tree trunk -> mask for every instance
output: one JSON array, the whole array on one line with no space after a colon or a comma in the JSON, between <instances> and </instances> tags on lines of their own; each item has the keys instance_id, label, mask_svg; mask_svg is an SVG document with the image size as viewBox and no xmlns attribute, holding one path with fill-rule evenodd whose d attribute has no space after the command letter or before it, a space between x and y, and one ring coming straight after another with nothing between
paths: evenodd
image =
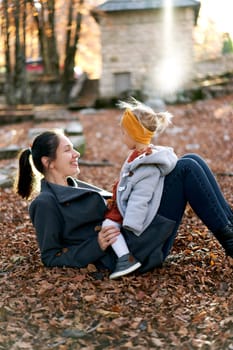
<instances>
[{"instance_id":1,"label":"tree trunk","mask_svg":"<svg viewBox=\"0 0 233 350\"><path fill-rule=\"evenodd\" d=\"M6 68L5 83L5 94L7 103L11 105L21 104L28 103L29 98L28 93L28 89L26 73L25 66L25 43L26 11L26 0L16 0L12 1L4 0L2 3L2 8L4 16L3 19L3 31L5 47L5 64ZM14 49L15 55L13 60L10 48L10 41L12 30L10 30L12 22L13 21L15 29L14 37L15 51ZM14 17L10 17L9 8L12 8L12 13Z\"/></svg>"},{"instance_id":2,"label":"tree trunk","mask_svg":"<svg viewBox=\"0 0 233 350\"><path fill-rule=\"evenodd\" d=\"M2 6L2 10L3 14L2 18L4 18L3 25L2 29L3 29L4 42L5 56L5 68L6 66L5 81L4 90L6 98L6 102L9 104L13 104L14 95L13 86L13 79L11 66L11 62L10 41L10 32L8 29L10 25L10 22L8 10L8 0L3 0Z\"/></svg>"},{"instance_id":3,"label":"tree trunk","mask_svg":"<svg viewBox=\"0 0 233 350\"><path fill-rule=\"evenodd\" d=\"M36 25L38 29L38 38L40 45L41 56L43 60L44 72L45 75L53 76L57 78L59 77L59 58L57 48L57 41L55 31L55 0L41 1L39 10L35 5L33 0L30 0L30 2L34 11L34 18Z\"/></svg>"},{"instance_id":4,"label":"tree trunk","mask_svg":"<svg viewBox=\"0 0 233 350\"><path fill-rule=\"evenodd\" d=\"M48 21L50 28L50 35L47 36L48 57L50 58L49 62L50 66L50 71L54 76L58 77L59 75L59 60L57 48L57 43L55 29L55 0L48 0L47 4L48 8Z\"/></svg>"},{"instance_id":5,"label":"tree trunk","mask_svg":"<svg viewBox=\"0 0 233 350\"><path fill-rule=\"evenodd\" d=\"M74 9L74 0L69 0L69 6L67 24L66 45L65 58L64 69L62 77L62 96L65 103L69 103L69 96L72 85L72 81L74 78L74 70L75 56L80 35L82 19L82 13L81 11L84 4L84 0L80 0L78 6L75 20L75 24L76 25L72 26ZM74 28L73 30L72 32L72 28Z\"/></svg>"},{"instance_id":6,"label":"tree trunk","mask_svg":"<svg viewBox=\"0 0 233 350\"><path fill-rule=\"evenodd\" d=\"M14 8L15 30L15 54L14 77L14 88L15 104L19 104L17 103L24 104L29 103L28 88L25 63L25 30L26 2L21 0L14 0Z\"/></svg>"}]
</instances>

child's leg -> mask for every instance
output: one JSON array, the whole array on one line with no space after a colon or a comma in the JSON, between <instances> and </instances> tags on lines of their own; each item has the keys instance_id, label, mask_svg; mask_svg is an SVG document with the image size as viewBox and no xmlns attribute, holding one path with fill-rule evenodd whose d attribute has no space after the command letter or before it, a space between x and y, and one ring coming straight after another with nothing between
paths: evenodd
<instances>
[{"instance_id":1,"label":"child's leg","mask_svg":"<svg viewBox=\"0 0 233 350\"><path fill-rule=\"evenodd\" d=\"M121 233L117 238L116 243L115 241L112 245L112 247L117 256L120 257L124 255L129 253L129 250L123 235Z\"/></svg>"},{"instance_id":2,"label":"child's leg","mask_svg":"<svg viewBox=\"0 0 233 350\"><path fill-rule=\"evenodd\" d=\"M129 250L124 237L121 233L117 238L116 242L114 242L111 246L118 258L116 266L114 271L110 274L109 278L114 279L119 277L124 276L134 271L140 267L141 263L135 259L129 251ZM105 219L102 225L103 226L112 226L110 225L116 226L120 228L120 224L109 219Z\"/></svg>"},{"instance_id":3,"label":"child's leg","mask_svg":"<svg viewBox=\"0 0 233 350\"><path fill-rule=\"evenodd\" d=\"M114 242L111 246L118 258L129 253L129 250L123 235L121 233L117 238L116 242ZM109 219L105 219L103 222L102 226L116 226L120 228L120 224L119 224L116 222Z\"/></svg>"}]
</instances>

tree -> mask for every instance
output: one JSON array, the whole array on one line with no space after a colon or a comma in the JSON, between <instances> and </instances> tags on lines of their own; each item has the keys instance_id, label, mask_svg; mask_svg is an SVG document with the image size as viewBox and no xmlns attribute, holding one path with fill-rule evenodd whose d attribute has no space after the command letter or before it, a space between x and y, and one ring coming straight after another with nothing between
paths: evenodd
<instances>
[{"instance_id":1,"label":"tree","mask_svg":"<svg viewBox=\"0 0 233 350\"><path fill-rule=\"evenodd\" d=\"M84 4L84 0L80 0L75 7L75 0L69 0L68 14L66 32L65 58L64 67L62 78L62 88L61 90L64 101L67 101L69 97L70 87L70 82L73 78L74 70L73 72L76 51L80 35L82 19L82 8ZM73 17L75 19L73 22Z\"/></svg>"},{"instance_id":2,"label":"tree","mask_svg":"<svg viewBox=\"0 0 233 350\"><path fill-rule=\"evenodd\" d=\"M59 63L60 59L57 48L56 27L56 21L59 17L59 13L56 13L57 10L55 0L47 0L49 1L41 0L30 0L33 11L34 17L38 31L38 37L40 45L40 53L43 60L45 74L57 78L59 77ZM61 64L62 68L62 71L60 75L61 79L61 99L65 104L69 99L69 94L72 84L74 72L74 64L78 41L80 37L81 26L82 22L82 13L84 6L84 0L69 0L66 4L67 12L67 18L66 23L59 22L60 25L64 25L64 29L66 36L64 51L64 64Z\"/></svg>"},{"instance_id":3,"label":"tree","mask_svg":"<svg viewBox=\"0 0 233 350\"><path fill-rule=\"evenodd\" d=\"M43 61L44 75L55 79L60 86L60 101L66 104L69 100L69 94L73 83L74 73L75 57L80 37L84 10L88 11L84 0L68 0L67 2L63 0L4 0L0 3L2 14L2 30L5 46L6 80L5 86L7 101L8 104L27 103L30 101L29 86L27 81L26 62L26 47L30 32L30 28L33 22L38 36L39 50L39 56L41 56ZM57 38L57 32L58 26L62 26L65 35L64 46L61 53L58 49ZM62 14L57 11L61 5ZM59 20L62 16L62 21ZM64 63L62 58L64 57Z\"/></svg>"},{"instance_id":4,"label":"tree","mask_svg":"<svg viewBox=\"0 0 233 350\"><path fill-rule=\"evenodd\" d=\"M26 0L15 0L13 1L3 0L1 9L3 17L2 18L2 30L4 38L5 50L6 73L5 88L5 92L7 103L11 104L28 103L29 99L29 95L27 79L25 67L25 53L26 31ZM14 39L14 50L11 50L10 43L13 37Z\"/></svg>"},{"instance_id":5,"label":"tree","mask_svg":"<svg viewBox=\"0 0 233 350\"><path fill-rule=\"evenodd\" d=\"M57 48L57 43L55 31L55 0L40 0L42 1L29 0L32 7L32 12L38 31L38 38L40 46L40 55L43 59L44 75L50 75L55 77L59 77L59 58Z\"/></svg>"}]
</instances>

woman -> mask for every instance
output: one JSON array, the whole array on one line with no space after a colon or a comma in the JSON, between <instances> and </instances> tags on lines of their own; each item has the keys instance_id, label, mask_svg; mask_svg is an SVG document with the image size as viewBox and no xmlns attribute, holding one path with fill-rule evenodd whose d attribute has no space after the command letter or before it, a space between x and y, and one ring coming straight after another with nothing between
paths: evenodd
<instances>
[{"instance_id":1,"label":"woman","mask_svg":"<svg viewBox=\"0 0 233 350\"><path fill-rule=\"evenodd\" d=\"M36 137L30 149L25 149L21 154L19 160L19 171L17 185L17 193L24 198L29 199L33 191L34 175L30 161L31 157L35 167L43 176L41 183L41 192L30 204L29 211L31 219L36 231L42 262L47 266L59 266L84 267L91 263L95 264L97 268L103 268L113 271L116 263L116 258L111 246L116 240L120 232L118 228L114 226L101 227L107 209L104 198L110 196L100 189L74 179L79 173L78 159L79 154L65 135L52 131L47 131ZM188 202L202 221L213 233L225 250L226 254L233 257L233 214L231 208L224 198L212 173L204 161L198 155L186 155L178 160L174 169L165 177L164 186L159 208L153 220L143 233L138 237L126 229L121 230L131 252L142 264L138 271L145 272L161 265L169 253L172 246L186 206Z\"/></svg>"}]
</instances>

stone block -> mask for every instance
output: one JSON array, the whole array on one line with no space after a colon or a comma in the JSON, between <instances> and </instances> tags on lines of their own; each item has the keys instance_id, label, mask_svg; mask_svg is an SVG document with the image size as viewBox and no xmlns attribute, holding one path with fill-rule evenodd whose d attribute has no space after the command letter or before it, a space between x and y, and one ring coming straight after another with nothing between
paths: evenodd
<instances>
[{"instance_id":1,"label":"stone block","mask_svg":"<svg viewBox=\"0 0 233 350\"><path fill-rule=\"evenodd\" d=\"M8 159L15 158L21 150L21 148L19 146L15 145L11 145L7 147L4 147L0 148L0 160L4 159Z\"/></svg>"},{"instance_id":2,"label":"stone block","mask_svg":"<svg viewBox=\"0 0 233 350\"><path fill-rule=\"evenodd\" d=\"M68 124L67 123L65 130L65 134L66 132L67 136L74 135L82 135L83 133L83 128L81 123L79 122L72 122Z\"/></svg>"}]
</instances>

